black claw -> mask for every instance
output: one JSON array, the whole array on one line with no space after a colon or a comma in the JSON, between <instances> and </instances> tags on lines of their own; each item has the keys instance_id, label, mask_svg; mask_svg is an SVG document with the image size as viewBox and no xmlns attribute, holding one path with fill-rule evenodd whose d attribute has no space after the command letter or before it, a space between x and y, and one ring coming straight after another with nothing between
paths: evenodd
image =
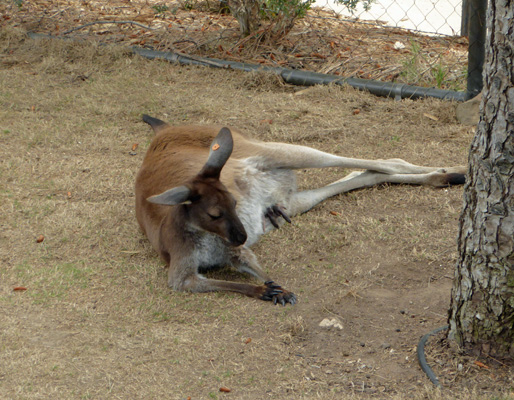
<instances>
[{"instance_id":1,"label":"black claw","mask_svg":"<svg viewBox=\"0 0 514 400\"><path fill-rule=\"evenodd\" d=\"M286 222L291 223L291 220L288 215L284 212L283 208L275 205L272 208L276 215L279 215L283 217Z\"/></svg>"},{"instance_id":2,"label":"black claw","mask_svg":"<svg viewBox=\"0 0 514 400\"><path fill-rule=\"evenodd\" d=\"M281 289L281 286L279 285L274 284L274 282L272 281L268 281L266 282L265 283L265 284L268 288L273 289Z\"/></svg>"},{"instance_id":3,"label":"black claw","mask_svg":"<svg viewBox=\"0 0 514 400\"><path fill-rule=\"evenodd\" d=\"M279 303L284 306L288 303L292 305L296 304L297 300L295 294L287 291L284 291L281 286L277 285L272 281L265 281L266 291L262 294L261 299L267 301L272 301L274 305Z\"/></svg>"},{"instance_id":4,"label":"black claw","mask_svg":"<svg viewBox=\"0 0 514 400\"><path fill-rule=\"evenodd\" d=\"M278 229L279 227L276 217L282 217L286 222L291 223L291 220L282 207L277 205L274 205L270 207L265 211L264 216L269 219L270 223L276 228Z\"/></svg>"},{"instance_id":5,"label":"black claw","mask_svg":"<svg viewBox=\"0 0 514 400\"><path fill-rule=\"evenodd\" d=\"M269 211L267 211L265 215L269 220L274 227L278 229L279 227L278 222L276 220L274 215Z\"/></svg>"}]
</instances>

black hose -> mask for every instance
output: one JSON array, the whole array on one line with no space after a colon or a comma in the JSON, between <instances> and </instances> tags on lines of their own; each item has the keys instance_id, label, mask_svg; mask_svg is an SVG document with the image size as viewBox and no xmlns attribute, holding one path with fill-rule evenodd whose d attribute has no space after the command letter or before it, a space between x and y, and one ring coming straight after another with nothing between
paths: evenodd
<instances>
[{"instance_id":1,"label":"black hose","mask_svg":"<svg viewBox=\"0 0 514 400\"><path fill-rule=\"evenodd\" d=\"M347 84L357 89L367 91L375 95L398 99L406 98L413 99L433 97L445 100L466 101L471 97L467 91L461 92L431 88L388 82L384 82L355 78L344 78L339 76L308 71L259 65L204 57L192 56L170 52L159 51L137 47L132 47L132 52L148 59L163 59L170 62L189 65L205 66L238 70L247 72L258 71L274 73L278 75L287 83L295 85L307 86L333 84L343 85ZM57 36L28 32L30 38L62 38Z\"/></svg>"},{"instance_id":2,"label":"black hose","mask_svg":"<svg viewBox=\"0 0 514 400\"><path fill-rule=\"evenodd\" d=\"M428 364L426 360L424 351L424 347L429 337L449 328L449 326L445 325L434 330L428 333L423 336L418 344L417 349L417 355L420 367L426 374L431 381L435 386L440 388L442 387L438 380L436 376Z\"/></svg>"},{"instance_id":3,"label":"black hose","mask_svg":"<svg viewBox=\"0 0 514 400\"><path fill-rule=\"evenodd\" d=\"M164 59L171 62L175 62L188 65L198 65L222 68L227 68L249 72L254 71L272 72L282 77L285 82L290 84L306 86L311 86L321 84L335 84L342 85L347 84L360 90L365 90L371 93L379 96L392 97L396 99L406 98L415 99L429 97L433 97L445 100L465 101L469 97L467 92L461 92L394 83L392 82L384 82L355 78L344 78L339 76L308 71L291 69L280 67L274 67L217 59L183 55L171 52L165 52L133 47L133 52L143 57L150 59Z\"/></svg>"}]
</instances>

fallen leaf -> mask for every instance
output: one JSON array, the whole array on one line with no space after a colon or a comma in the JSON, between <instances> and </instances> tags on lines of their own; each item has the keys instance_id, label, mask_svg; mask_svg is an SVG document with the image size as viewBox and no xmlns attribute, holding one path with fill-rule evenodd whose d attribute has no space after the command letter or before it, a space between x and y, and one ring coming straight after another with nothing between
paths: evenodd
<instances>
[{"instance_id":1,"label":"fallen leaf","mask_svg":"<svg viewBox=\"0 0 514 400\"><path fill-rule=\"evenodd\" d=\"M423 114L423 115L428 118L434 121L438 121L440 119L435 116L427 113L425 113Z\"/></svg>"},{"instance_id":2,"label":"fallen leaf","mask_svg":"<svg viewBox=\"0 0 514 400\"><path fill-rule=\"evenodd\" d=\"M335 211L330 211L329 213L332 215L337 216L341 214Z\"/></svg>"},{"instance_id":3,"label":"fallen leaf","mask_svg":"<svg viewBox=\"0 0 514 400\"><path fill-rule=\"evenodd\" d=\"M354 115L358 115L360 113L360 109L356 109L354 110L353 110L352 114Z\"/></svg>"},{"instance_id":4,"label":"fallen leaf","mask_svg":"<svg viewBox=\"0 0 514 400\"><path fill-rule=\"evenodd\" d=\"M67 197L69 200L72 196L72 194L69 190L67 193Z\"/></svg>"},{"instance_id":5,"label":"fallen leaf","mask_svg":"<svg viewBox=\"0 0 514 400\"><path fill-rule=\"evenodd\" d=\"M222 392L228 393L231 392L231 389L224 387L220 387L219 391Z\"/></svg>"},{"instance_id":6,"label":"fallen leaf","mask_svg":"<svg viewBox=\"0 0 514 400\"><path fill-rule=\"evenodd\" d=\"M488 368L490 367L485 364L479 361L474 361L474 364L481 368L488 369L490 369Z\"/></svg>"},{"instance_id":7,"label":"fallen leaf","mask_svg":"<svg viewBox=\"0 0 514 400\"><path fill-rule=\"evenodd\" d=\"M247 338L245 341L245 344L249 344L250 343L252 339L251 338Z\"/></svg>"},{"instance_id":8,"label":"fallen leaf","mask_svg":"<svg viewBox=\"0 0 514 400\"><path fill-rule=\"evenodd\" d=\"M262 124L272 124L273 120L271 119L264 119L259 122Z\"/></svg>"},{"instance_id":9,"label":"fallen leaf","mask_svg":"<svg viewBox=\"0 0 514 400\"><path fill-rule=\"evenodd\" d=\"M138 147L138 143L134 143L132 146L132 151L135 151Z\"/></svg>"},{"instance_id":10,"label":"fallen leaf","mask_svg":"<svg viewBox=\"0 0 514 400\"><path fill-rule=\"evenodd\" d=\"M23 291L27 290L27 288L22 286L17 286L19 287L15 287L14 286L13 291Z\"/></svg>"},{"instance_id":11,"label":"fallen leaf","mask_svg":"<svg viewBox=\"0 0 514 400\"><path fill-rule=\"evenodd\" d=\"M153 21L155 16L154 15L153 13L148 13L144 14L141 14L133 18L134 21L141 22L149 22Z\"/></svg>"},{"instance_id":12,"label":"fallen leaf","mask_svg":"<svg viewBox=\"0 0 514 400\"><path fill-rule=\"evenodd\" d=\"M44 235L39 235L36 240L37 243L39 243L43 242L45 238Z\"/></svg>"}]
</instances>

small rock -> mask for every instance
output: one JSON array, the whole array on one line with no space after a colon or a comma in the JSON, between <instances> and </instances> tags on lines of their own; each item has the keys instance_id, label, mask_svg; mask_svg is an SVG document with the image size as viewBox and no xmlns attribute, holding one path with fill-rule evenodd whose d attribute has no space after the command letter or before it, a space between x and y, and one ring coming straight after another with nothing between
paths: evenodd
<instances>
[{"instance_id":1,"label":"small rock","mask_svg":"<svg viewBox=\"0 0 514 400\"><path fill-rule=\"evenodd\" d=\"M388 343L386 342L382 344L381 347L383 349L390 349L391 347L392 346Z\"/></svg>"},{"instance_id":2,"label":"small rock","mask_svg":"<svg viewBox=\"0 0 514 400\"><path fill-rule=\"evenodd\" d=\"M324 318L319 324L320 327L327 328L327 329L334 328L341 330L344 329L340 320L336 318L328 319L330 318Z\"/></svg>"},{"instance_id":3,"label":"small rock","mask_svg":"<svg viewBox=\"0 0 514 400\"><path fill-rule=\"evenodd\" d=\"M479 108L481 100L482 94L480 94L472 99L460 104L456 108L456 115L458 120L461 124L470 126L475 125L479 122Z\"/></svg>"}]
</instances>

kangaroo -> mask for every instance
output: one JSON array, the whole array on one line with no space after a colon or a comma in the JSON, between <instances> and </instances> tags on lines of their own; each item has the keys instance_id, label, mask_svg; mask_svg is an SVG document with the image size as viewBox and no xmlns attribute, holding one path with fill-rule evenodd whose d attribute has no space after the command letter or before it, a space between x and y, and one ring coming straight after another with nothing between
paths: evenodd
<instances>
[{"instance_id":1,"label":"kangaroo","mask_svg":"<svg viewBox=\"0 0 514 400\"><path fill-rule=\"evenodd\" d=\"M264 142L246 137L235 129L212 126L172 126L156 118L143 114L143 121L149 124L155 133L136 178L136 216L139 224L153 247L168 266L168 286L175 290L196 292L227 291L237 292L255 298L285 305L298 302L295 294L281 287L262 269L250 247L258 241L260 236L280 226L294 216L305 212L331 196L357 189L384 183L427 185L438 187L465 183L465 167L440 168L416 166L400 159L380 160L368 160L348 158L326 153L309 147L291 144ZM326 186L304 191L297 190L294 170L298 169L336 167L358 169L345 177ZM254 276L261 284L235 282L205 278L200 272L216 267L228 265Z\"/></svg>"}]
</instances>

